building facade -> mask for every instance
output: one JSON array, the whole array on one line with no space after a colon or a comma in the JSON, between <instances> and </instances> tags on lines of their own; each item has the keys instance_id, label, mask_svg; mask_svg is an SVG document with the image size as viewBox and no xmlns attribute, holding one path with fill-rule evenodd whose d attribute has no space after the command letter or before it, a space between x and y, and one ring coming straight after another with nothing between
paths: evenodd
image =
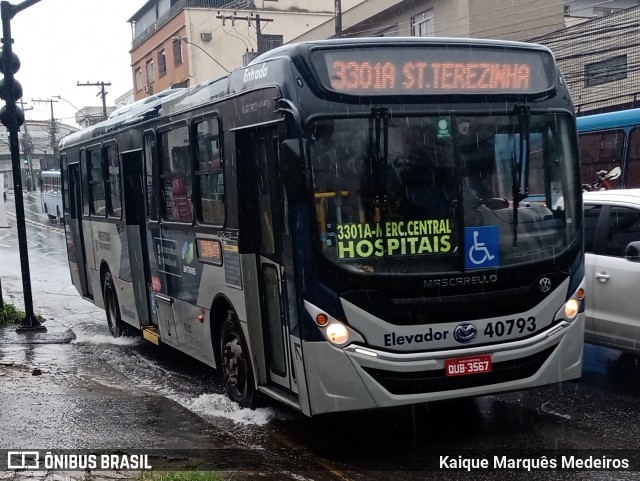
<instances>
[{"instance_id":1,"label":"building facade","mask_svg":"<svg viewBox=\"0 0 640 481\"><path fill-rule=\"evenodd\" d=\"M20 165L22 176L22 185L28 190L35 190L42 170L58 169L57 156L58 141L70 133L78 131L78 128L58 122L52 127L51 121L40 121L27 119L19 131L20 151ZM14 185L12 170L12 163L9 145L9 133L3 128L0 132L0 172L4 173L4 189L12 189Z\"/></svg>"},{"instance_id":2,"label":"building facade","mask_svg":"<svg viewBox=\"0 0 640 481\"><path fill-rule=\"evenodd\" d=\"M564 27L563 3L556 0L426 0L367 0L351 7L342 9L342 36L351 37L382 36L425 36L492 38L518 40L555 31ZM335 21L332 16L327 22L300 35L294 41L316 40L335 37Z\"/></svg>"},{"instance_id":3,"label":"building facade","mask_svg":"<svg viewBox=\"0 0 640 481\"><path fill-rule=\"evenodd\" d=\"M594 18L553 33L531 39L550 48L554 53L571 92L573 101L579 115L640 107L640 28L640 7L636 6L608 15Z\"/></svg>"},{"instance_id":4,"label":"building facade","mask_svg":"<svg viewBox=\"0 0 640 481\"><path fill-rule=\"evenodd\" d=\"M556 55L579 113L588 113L640 106L638 95L637 43L640 0L463 0L302 0L295 2L291 0L149 0L129 20L133 27L132 51L133 100L137 100L172 87L185 87L218 77L249 62L257 53L290 42L326 39L339 35L345 37L390 36L433 36L534 41L548 46ZM341 4L340 32L336 31L336 3Z\"/></svg>"},{"instance_id":5,"label":"building facade","mask_svg":"<svg viewBox=\"0 0 640 481\"><path fill-rule=\"evenodd\" d=\"M245 64L257 54L286 43L334 17L335 0L226 0L150 0L128 20L133 26L134 37L132 42L131 59L135 101L173 87L185 87L213 79ZM342 0L348 8L363 0Z\"/></svg>"}]
</instances>

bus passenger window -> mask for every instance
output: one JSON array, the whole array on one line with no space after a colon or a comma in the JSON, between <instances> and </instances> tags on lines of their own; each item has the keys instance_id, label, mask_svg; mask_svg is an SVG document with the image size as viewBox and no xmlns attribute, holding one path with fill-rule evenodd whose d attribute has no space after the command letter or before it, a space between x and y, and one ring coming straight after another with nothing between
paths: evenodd
<instances>
[{"instance_id":1,"label":"bus passenger window","mask_svg":"<svg viewBox=\"0 0 640 481\"><path fill-rule=\"evenodd\" d=\"M110 217L114 217L121 218L121 200L120 177L120 171L118 150L116 145L110 145L105 149L107 162L108 176L107 180L108 190L108 197L109 201L108 206L108 212Z\"/></svg>"},{"instance_id":2,"label":"bus passenger window","mask_svg":"<svg viewBox=\"0 0 640 481\"><path fill-rule=\"evenodd\" d=\"M162 206L163 214L163 219L170 221L192 223L192 193L191 170L191 158L189 152L189 141L188 128L184 126L159 134L159 156L161 168L161 182L164 201Z\"/></svg>"},{"instance_id":3,"label":"bus passenger window","mask_svg":"<svg viewBox=\"0 0 640 481\"><path fill-rule=\"evenodd\" d=\"M88 216L90 212L89 200L90 198L89 189L90 191L89 164L89 154L85 152L86 157L82 159L81 164L81 172L82 194L82 213L84 216Z\"/></svg>"},{"instance_id":4,"label":"bus passenger window","mask_svg":"<svg viewBox=\"0 0 640 481\"><path fill-rule=\"evenodd\" d=\"M159 204L158 200L159 196L158 191L159 188L157 176L158 171L155 144L155 137L150 133L146 133L145 138L144 152L145 162L146 188L148 215L149 220L158 220L158 208Z\"/></svg>"},{"instance_id":5,"label":"bus passenger window","mask_svg":"<svg viewBox=\"0 0 640 481\"><path fill-rule=\"evenodd\" d=\"M97 216L105 216L106 210L105 190L103 174L103 168L101 158L101 149L96 149L88 152L88 154L90 161L90 180L89 178L91 195L91 213Z\"/></svg>"},{"instance_id":6,"label":"bus passenger window","mask_svg":"<svg viewBox=\"0 0 640 481\"><path fill-rule=\"evenodd\" d=\"M629 146L626 170L624 182L625 182L625 188L640 188L640 129L636 127L631 130L629 134Z\"/></svg>"},{"instance_id":7,"label":"bus passenger window","mask_svg":"<svg viewBox=\"0 0 640 481\"><path fill-rule=\"evenodd\" d=\"M224 181L223 164L221 156L219 121L214 118L200 123L196 125L197 149L196 153L197 159L197 171L199 190L198 218L202 223L220 225L224 223L225 214L224 207Z\"/></svg>"},{"instance_id":8,"label":"bus passenger window","mask_svg":"<svg viewBox=\"0 0 640 481\"><path fill-rule=\"evenodd\" d=\"M597 179L597 172L601 170L609 171L614 167L621 164L624 146L625 132L621 129L602 132L584 133L579 135L579 145L582 168L581 176L583 184L589 184ZM619 188L620 179L610 181L611 188Z\"/></svg>"}]
</instances>

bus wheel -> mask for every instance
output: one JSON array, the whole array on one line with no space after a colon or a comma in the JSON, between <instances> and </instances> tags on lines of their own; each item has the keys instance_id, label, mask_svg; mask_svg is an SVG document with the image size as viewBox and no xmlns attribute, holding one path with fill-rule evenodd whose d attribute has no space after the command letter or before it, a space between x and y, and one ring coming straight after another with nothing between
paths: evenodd
<instances>
[{"instance_id":1,"label":"bus wheel","mask_svg":"<svg viewBox=\"0 0 640 481\"><path fill-rule=\"evenodd\" d=\"M120 337L123 333L122 322L120 319L120 314L118 300L114 282L111 274L108 271L105 275L103 287L103 293L107 320L109 329L113 337Z\"/></svg>"},{"instance_id":2,"label":"bus wheel","mask_svg":"<svg viewBox=\"0 0 640 481\"><path fill-rule=\"evenodd\" d=\"M55 218L55 216L48 212L48 208L46 203L44 206L44 211L47 215L50 221L53 221Z\"/></svg>"},{"instance_id":3,"label":"bus wheel","mask_svg":"<svg viewBox=\"0 0 640 481\"><path fill-rule=\"evenodd\" d=\"M257 402L257 397L252 370L245 341L237 317L233 312L229 311L221 329L220 350L221 368L225 385L230 398L244 408L255 409Z\"/></svg>"}]
</instances>

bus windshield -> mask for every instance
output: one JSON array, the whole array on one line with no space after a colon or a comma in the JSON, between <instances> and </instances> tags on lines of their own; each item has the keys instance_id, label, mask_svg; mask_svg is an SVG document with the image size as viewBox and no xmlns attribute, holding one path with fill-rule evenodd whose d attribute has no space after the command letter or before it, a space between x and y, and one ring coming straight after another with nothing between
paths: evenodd
<instances>
[{"instance_id":1,"label":"bus windshield","mask_svg":"<svg viewBox=\"0 0 640 481\"><path fill-rule=\"evenodd\" d=\"M496 268L551 259L565 250L576 235L576 175L572 161L576 155L571 133L574 128L569 114L522 110L506 115L454 115L402 116L373 113L369 118L323 119L311 124L308 140L317 218L318 240L324 256L341 267L358 272L387 274L402 273L450 272L489 267ZM492 250L484 250L485 241L478 242L478 232L488 235Z\"/></svg>"}]
</instances>

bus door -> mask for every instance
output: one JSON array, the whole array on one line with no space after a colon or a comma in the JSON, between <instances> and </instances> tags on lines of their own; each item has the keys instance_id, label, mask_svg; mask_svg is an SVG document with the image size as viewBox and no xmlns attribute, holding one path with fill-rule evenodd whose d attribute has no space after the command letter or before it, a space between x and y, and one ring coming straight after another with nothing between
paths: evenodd
<instances>
[{"instance_id":1,"label":"bus door","mask_svg":"<svg viewBox=\"0 0 640 481\"><path fill-rule=\"evenodd\" d=\"M240 145L239 174L239 182L247 191L249 202L246 216L245 231L254 238L252 243L257 254L260 300L260 305L268 381L289 389L294 389L295 375L292 370L287 304L283 298L286 294L286 279L283 264L283 240L285 220L283 195L278 168L278 139L276 126L250 130L235 140Z\"/></svg>"},{"instance_id":2,"label":"bus door","mask_svg":"<svg viewBox=\"0 0 640 481\"><path fill-rule=\"evenodd\" d=\"M149 260L146 239L146 225L144 172L142 151L122 153L123 182L124 194L124 208L126 220L126 229L128 244L128 251L131 267L131 277L138 320L141 326L150 325L148 289L147 288L149 276Z\"/></svg>"},{"instance_id":3,"label":"bus door","mask_svg":"<svg viewBox=\"0 0 640 481\"><path fill-rule=\"evenodd\" d=\"M93 297L89 281L87 261L85 255L85 247L83 231L83 221L82 186L79 163L68 164L69 214L70 214L69 229L73 249L69 249L70 255L70 260L76 263L79 283L78 289L84 297Z\"/></svg>"}]
</instances>

